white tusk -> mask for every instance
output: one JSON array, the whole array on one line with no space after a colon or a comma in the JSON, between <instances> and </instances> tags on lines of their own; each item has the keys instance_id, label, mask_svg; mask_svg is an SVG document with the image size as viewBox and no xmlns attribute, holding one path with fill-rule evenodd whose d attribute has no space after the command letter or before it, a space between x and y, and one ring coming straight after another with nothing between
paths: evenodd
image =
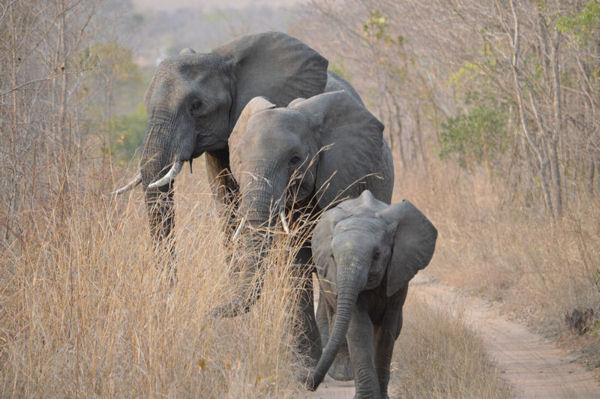
<instances>
[{"instance_id":1,"label":"white tusk","mask_svg":"<svg viewBox=\"0 0 600 399\"><path fill-rule=\"evenodd\" d=\"M279 214L279 215L282 222L283 228L286 234L290 234L289 228L287 222L285 218L285 215L283 209Z\"/></svg>"},{"instance_id":2,"label":"white tusk","mask_svg":"<svg viewBox=\"0 0 600 399\"><path fill-rule=\"evenodd\" d=\"M114 195L119 195L126 192L130 190L134 187L138 185L142 180L142 176L140 172L137 176L126 185L119 189L112 192L111 194Z\"/></svg>"},{"instance_id":3,"label":"white tusk","mask_svg":"<svg viewBox=\"0 0 600 399\"><path fill-rule=\"evenodd\" d=\"M171 168L167 174L160 179L147 186L151 189L156 188L169 184L173 181L182 168L183 162L178 160Z\"/></svg>"},{"instance_id":4,"label":"white tusk","mask_svg":"<svg viewBox=\"0 0 600 399\"><path fill-rule=\"evenodd\" d=\"M231 240L234 241L236 240L241 232L246 220L244 216L241 221L239 226L233 236Z\"/></svg>"}]
</instances>

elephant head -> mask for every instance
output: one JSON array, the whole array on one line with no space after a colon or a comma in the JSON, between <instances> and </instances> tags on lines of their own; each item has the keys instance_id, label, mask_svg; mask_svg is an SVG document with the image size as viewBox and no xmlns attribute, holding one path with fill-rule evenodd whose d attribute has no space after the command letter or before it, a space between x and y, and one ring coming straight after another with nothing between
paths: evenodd
<instances>
[{"instance_id":1,"label":"elephant head","mask_svg":"<svg viewBox=\"0 0 600 399\"><path fill-rule=\"evenodd\" d=\"M320 296L327 299L336 298L330 305L336 309L336 315L330 337L315 368L308 379L308 387L313 390L319 385L332 363L339 348L347 333L352 313L359 294L364 291L378 289L388 297L392 296L408 285L409 280L421 269L428 265L433 254L437 237L437 230L419 210L406 200L398 204L388 205L375 199L367 189L359 198L345 201L338 206L325 212L315 227L312 242L313 253L322 289L332 294Z\"/></svg>"},{"instance_id":2,"label":"elephant head","mask_svg":"<svg viewBox=\"0 0 600 399\"><path fill-rule=\"evenodd\" d=\"M344 90L317 95L309 99L297 99L284 108L279 108L263 97L254 98L243 111L229 140L232 173L240 187L240 200L238 212L255 231L246 237L253 244L268 242L268 234L256 228L271 225L276 215L298 204L307 205L311 209L323 209L341 199L358 196L362 190L374 181L386 180L385 188L380 195L388 200L391 195L393 180L391 169L386 161L389 151L383 139L383 125L360 103ZM261 265L260 255L252 259L243 280L247 282L251 281ZM253 295L244 294L245 302L238 310L246 310L258 297L259 291ZM224 314L235 315L238 311L232 310Z\"/></svg>"},{"instance_id":3,"label":"elephant head","mask_svg":"<svg viewBox=\"0 0 600 399\"><path fill-rule=\"evenodd\" d=\"M161 62L151 81L145 97L146 108L149 118L140 166L142 172L130 183L115 193L121 193L141 182L145 191L152 235L156 242L168 236L173 226L173 181L185 162L191 161L205 152L216 153L228 155L228 138L243 108L255 96L266 95L277 105L286 105L292 100L300 96L310 96L323 92L327 79L327 60L312 49L296 39L282 33L269 32L260 34L245 36L205 54L200 54L188 49ZM228 158L222 164L228 167Z\"/></svg>"}]
</instances>

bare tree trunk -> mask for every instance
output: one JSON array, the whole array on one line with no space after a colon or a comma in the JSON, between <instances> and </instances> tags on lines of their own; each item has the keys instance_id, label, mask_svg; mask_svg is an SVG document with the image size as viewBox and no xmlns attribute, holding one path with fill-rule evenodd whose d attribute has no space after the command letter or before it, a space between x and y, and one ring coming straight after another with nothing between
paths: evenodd
<instances>
[{"instance_id":1,"label":"bare tree trunk","mask_svg":"<svg viewBox=\"0 0 600 399\"><path fill-rule=\"evenodd\" d=\"M392 98L392 103L394 107L393 112L390 112L390 119L393 119L395 129L398 143L398 150L401 159L403 170L404 172L407 168L407 163L405 157L404 151L403 136L402 125L400 108L397 101Z\"/></svg>"},{"instance_id":2,"label":"bare tree trunk","mask_svg":"<svg viewBox=\"0 0 600 399\"><path fill-rule=\"evenodd\" d=\"M550 158L555 194L556 211L557 216L561 217L563 213L562 192L562 187L558 153L558 146L562 130L561 88L559 64L558 62L559 56L560 34L557 29L553 39L551 55L553 91L553 98L554 128L551 133L551 151Z\"/></svg>"},{"instance_id":3,"label":"bare tree trunk","mask_svg":"<svg viewBox=\"0 0 600 399\"><path fill-rule=\"evenodd\" d=\"M66 200L69 189L69 183L68 179L69 169L68 151L70 139L70 134L67 127L67 95L68 85L66 35L66 9L65 0L61 0L57 5L58 9L58 40L56 54L56 70L59 71L60 80L59 87L59 107L56 128L57 151L55 155L58 162L57 168L59 185L59 190L56 201L63 217L66 210Z\"/></svg>"},{"instance_id":4,"label":"bare tree trunk","mask_svg":"<svg viewBox=\"0 0 600 399\"><path fill-rule=\"evenodd\" d=\"M520 30L520 23L516 8L513 0L511 0L510 4L514 22L514 28L512 37L510 31L506 26L505 32L508 36L512 46L513 54L511 68L516 92L522 131L528 143L536 156L538 166L540 173L541 182L545 201L549 214L554 218L555 214L548 182L547 170L548 162L545 157L533 134L528 127L520 80L518 65L519 60ZM530 93L532 104L534 106L533 94Z\"/></svg>"},{"instance_id":5,"label":"bare tree trunk","mask_svg":"<svg viewBox=\"0 0 600 399\"><path fill-rule=\"evenodd\" d=\"M415 129L417 137L419 149L421 156L424 168L425 174L427 177L429 174L429 168L428 161L424 147L423 140L423 133L421 125L420 107L416 105L415 109L415 113L414 117L415 121Z\"/></svg>"}]
</instances>

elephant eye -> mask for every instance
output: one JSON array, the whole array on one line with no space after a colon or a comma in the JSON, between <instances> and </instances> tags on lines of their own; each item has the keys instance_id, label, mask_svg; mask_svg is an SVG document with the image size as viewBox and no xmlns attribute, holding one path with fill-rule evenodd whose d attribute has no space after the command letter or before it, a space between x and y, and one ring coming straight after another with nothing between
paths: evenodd
<instances>
[{"instance_id":1,"label":"elephant eye","mask_svg":"<svg viewBox=\"0 0 600 399\"><path fill-rule=\"evenodd\" d=\"M202 103L200 100L196 100L192 102L190 106L190 112L193 114L197 113L200 109L202 107Z\"/></svg>"},{"instance_id":2,"label":"elephant eye","mask_svg":"<svg viewBox=\"0 0 600 399\"><path fill-rule=\"evenodd\" d=\"M380 256L380 252L379 249L375 249L372 256L373 261L375 261L379 260Z\"/></svg>"},{"instance_id":3,"label":"elephant eye","mask_svg":"<svg viewBox=\"0 0 600 399\"><path fill-rule=\"evenodd\" d=\"M290 160L290 165L294 166L298 165L301 161L301 158L298 156L293 156Z\"/></svg>"}]
</instances>

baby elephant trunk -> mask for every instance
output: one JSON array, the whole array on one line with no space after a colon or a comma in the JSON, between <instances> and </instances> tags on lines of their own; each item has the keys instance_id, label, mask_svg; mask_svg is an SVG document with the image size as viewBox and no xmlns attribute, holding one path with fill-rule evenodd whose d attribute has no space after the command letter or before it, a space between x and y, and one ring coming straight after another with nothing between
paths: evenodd
<instances>
[{"instance_id":1,"label":"baby elephant trunk","mask_svg":"<svg viewBox=\"0 0 600 399\"><path fill-rule=\"evenodd\" d=\"M319 386L333 362L337 353L345 339L350 324L350 320L359 294L361 290L366 282L366 276L363 276L361 262L355 258L343 264L338 264L338 270L337 289L338 293L336 314L331 334L329 339L315 368L310 374L307 380L307 389L314 391Z\"/></svg>"}]
</instances>

